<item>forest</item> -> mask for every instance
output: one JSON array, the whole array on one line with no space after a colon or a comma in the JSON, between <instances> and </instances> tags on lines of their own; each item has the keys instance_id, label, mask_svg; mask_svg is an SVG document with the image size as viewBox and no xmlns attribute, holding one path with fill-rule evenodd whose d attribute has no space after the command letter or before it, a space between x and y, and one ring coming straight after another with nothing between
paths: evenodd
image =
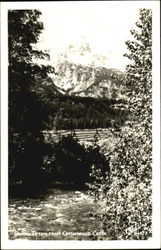
<instances>
[{"instance_id":1,"label":"forest","mask_svg":"<svg viewBox=\"0 0 161 250\"><path fill-rule=\"evenodd\" d=\"M107 128L111 126L111 121L115 120L119 125L123 124L126 120L129 112L125 109L121 110L122 109L114 109L114 105L118 104L123 103L123 100L119 100L113 99L110 100L106 98L100 98L84 97L64 95L55 95L52 100L51 110L48 117L48 122L47 126L49 130L54 128L59 129L84 129Z\"/></svg>"}]
</instances>

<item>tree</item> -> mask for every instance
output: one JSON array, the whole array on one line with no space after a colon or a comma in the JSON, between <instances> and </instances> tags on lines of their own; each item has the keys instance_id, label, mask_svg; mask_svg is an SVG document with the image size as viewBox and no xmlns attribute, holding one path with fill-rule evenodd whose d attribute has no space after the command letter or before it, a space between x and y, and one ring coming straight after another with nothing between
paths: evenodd
<instances>
[{"instance_id":1,"label":"tree","mask_svg":"<svg viewBox=\"0 0 161 250\"><path fill-rule=\"evenodd\" d=\"M43 109L44 106L36 88L36 78L40 78L47 77L48 73L55 71L51 66L40 65L36 60L49 57L49 55L34 48L34 44L36 44L43 29L43 23L39 21L39 19L41 12L37 10L9 10L8 15L8 33L9 65L8 77L9 83L9 164L10 170L9 172L14 180L32 182L39 175L43 161L43 152L42 147L44 147L43 137L40 131L43 127L43 122L45 118L45 113Z\"/></svg>"},{"instance_id":2,"label":"tree","mask_svg":"<svg viewBox=\"0 0 161 250\"><path fill-rule=\"evenodd\" d=\"M152 206L151 191L152 169L152 133L151 129L152 119L152 37L152 12L148 9L140 9L140 13L139 20L136 24L138 30L130 30L135 40L126 42L130 53L126 55L130 60L131 63L127 66L126 73L126 84L128 89L127 98L127 106L130 112L130 119L127 126L122 128L113 129L113 133L118 139L118 141L110 155L110 176L102 180L102 185L100 189L100 195L101 199L98 200L101 204L98 214L101 220L101 226L106 232L108 238L115 239L132 239L147 240L152 234Z\"/></svg>"},{"instance_id":3,"label":"tree","mask_svg":"<svg viewBox=\"0 0 161 250\"><path fill-rule=\"evenodd\" d=\"M151 130L152 112L152 11L149 9L140 9L140 17L138 22L136 22L137 30L132 29L131 34L135 37L134 41L126 41L127 47L130 52L129 54L124 55L129 58L131 62L126 69L126 82L129 89L128 101L128 105L131 112L131 117L143 126L149 127Z\"/></svg>"},{"instance_id":4,"label":"tree","mask_svg":"<svg viewBox=\"0 0 161 250\"><path fill-rule=\"evenodd\" d=\"M40 35L43 29L43 23L38 20L41 14L38 10L10 10L8 13L8 29L9 65L9 127L15 130L19 129L24 130L32 130L41 128L42 126L43 115L41 111L43 106L40 101L36 93L35 85L35 81L36 77L47 77L47 74L53 72L53 67L41 65L33 62L33 59L39 59L49 57L49 55L38 50L34 49L33 45L37 43Z\"/></svg>"}]
</instances>

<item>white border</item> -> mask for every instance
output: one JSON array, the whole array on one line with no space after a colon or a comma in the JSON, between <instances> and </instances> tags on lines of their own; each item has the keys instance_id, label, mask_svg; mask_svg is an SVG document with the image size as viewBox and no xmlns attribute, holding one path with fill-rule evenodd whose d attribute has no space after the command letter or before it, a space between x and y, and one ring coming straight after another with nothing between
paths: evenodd
<instances>
[{"instance_id":1,"label":"white border","mask_svg":"<svg viewBox=\"0 0 161 250\"><path fill-rule=\"evenodd\" d=\"M160 27L160 8L159 1L110 1L78 2L73 2L1 2L1 56L1 121L2 119L1 128L1 183L1 221L2 249L112 249L116 248L123 249L136 248L140 249L159 248L160 246L160 172L160 39L159 35ZM7 69L8 61L7 57L8 53L7 42L8 44L7 21L7 13L8 9L36 9L43 10L53 7L56 3L61 5L68 4L74 5L75 4L94 5L100 4L103 8L112 7L120 8L130 8L137 5L138 8L151 8L153 12L153 238L147 241L73 241L39 241L17 240L14 241L8 240L8 195L8 187L7 183L8 177L8 126L7 128L8 120L8 73Z\"/></svg>"}]
</instances>

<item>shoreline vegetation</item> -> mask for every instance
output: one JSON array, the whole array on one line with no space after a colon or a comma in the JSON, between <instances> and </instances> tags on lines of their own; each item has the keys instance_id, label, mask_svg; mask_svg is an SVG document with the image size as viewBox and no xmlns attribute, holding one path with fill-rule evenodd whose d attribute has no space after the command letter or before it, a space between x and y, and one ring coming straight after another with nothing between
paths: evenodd
<instances>
[{"instance_id":1,"label":"shoreline vegetation","mask_svg":"<svg viewBox=\"0 0 161 250\"><path fill-rule=\"evenodd\" d=\"M40 195L46 191L49 187L56 188L61 187L67 189L69 188L87 190L88 188L85 182L92 181L90 178L90 173L93 165L98 168L105 172L108 171L108 160L100 150L98 143L102 140L99 140L106 135L106 140L108 140L111 135L110 131L106 129L101 129L91 130L79 130L43 131L43 136L44 140L43 145L43 163L40 170L36 172L36 179L34 179L30 176L21 175L21 177L16 176L16 168L13 168L11 175L9 186L9 196L12 197L16 196L23 197L30 197ZM17 157L18 161L22 157L23 165L28 158L33 152L32 150L25 154L24 150L20 151L15 141L14 153L17 153ZM29 141L28 147L33 146L33 142ZM15 178L11 179L14 173L15 170ZM15 137L18 137L22 134L16 134ZM27 163L26 165L27 172L29 169ZM38 155L41 156L41 152L38 151ZM22 167L22 163L20 160L20 168ZM16 165L14 166L18 166L19 162L17 161ZM45 148L44 145L46 145L46 151L44 151ZM24 147L27 148L27 145ZM24 171L25 164L23 169ZM30 132L29 135L30 138Z\"/></svg>"}]
</instances>

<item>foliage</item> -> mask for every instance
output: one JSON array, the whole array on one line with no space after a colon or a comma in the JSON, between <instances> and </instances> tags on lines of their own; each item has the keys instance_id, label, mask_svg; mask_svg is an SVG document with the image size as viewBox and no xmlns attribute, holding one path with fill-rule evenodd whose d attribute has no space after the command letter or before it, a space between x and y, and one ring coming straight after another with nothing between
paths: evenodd
<instances>
[{"instance_id":1,"label":"foliage","mask_svg":"<svg viewBox=\"0 0 161 250\"><path fill-rule=\"evenodd\" d=\"M140 30L136 30L132 29L131 32L135 39L134 41L126 41L127 46L131 53L124 55L129 58L133 62L127 66L126 82L129 89L129 93L128 98L129 108L131 117L138 122L142 126L146 127L147 129L151 129L152 113L152 17L151 10L147 9L140 9L140 18L136 25Z\"/></svg>"},{"instance_id":2,"label":"foliage","mask_svg":"<svg viewBox=\"0 0 161 250\"><path fill-rule=\"evenodd\" d=\"M43 137L40 131L43 127L43 119L45 119L45 113L43 108L44 106L42 101L38 95L35 83L36 77L47 77L48 73L53 72L53 67L41 65L35 62L39 59L48 57L48 54L42 52L34 48L34 44L36 44L43 29L43 25L39 20L41 12L37 10L8 10L8 30L9 66L8 70L9 90L9 169L10 177L9 182L20 180L24 182L31 183L31 179L35 184L39 176L43 158Z\"/></svg>"},{"instance_id":3,"label":"foliage","mask_svg":"<svg viewBox=\"0 0 161 250\"><path fill-rule=\"evenodd\" d=\"M59 135L57 142L53 143L52 148L51 154L45 158L45 169L49 172L52 177L52 181L57 180L64 182L72 182L79 186L79 185L84 186L85 182L93 180L90 177L91 168L95 167L95 168L100 170L102 174L109 170L108 161L104 155L100 152L99 148L94 145L90 145L86 147L80 144L78 140L74 134L70 134L66 136Z\"/></svg>"},{"instance_id":4,"label":"foliage","mask_svg":"<svg viewBox=\"0 0 161 250\"><path fill-rule=\"evenodd\" d=\"M28 132L19 133L15 134L10 134L9 143L10 152L9 156L10 163L9 174L10 184L13 184L20 183L29 185L33 187L45 184L45 172L43 171L43 167L44 155L48 153L50 149L49 145L45 144L43 140L43 134L39 131L34 133ZM42 183L42 179L43 177L43 181Z\"/></svg>"},{"instance_id":5,"label":"foliage","mask_svg":"<svg viewBox=\"0 0 161 250\"><path fill-rule=\"evenodd\" d=\"M123 124L126 120L128 113L127 109L119 109L115 110L112 106L117 105L123 102L123 100L110 99L106 98L101 98L83 97L64 95L52 95L50 92L50 98L48 98L48 103L50 103L49 108L49 118L46 125L49 129L79 129L92 128L90 129L97 128L106 128L111 126L111 122L113 119L117 123Z\"/></svg>"},{"instance_id":6,"label":"foliage","mask_svg":"<svg viewBox=\"0 0 161 250\"><path fill-rule=\"evenodd\" d=\"M128 56L131 61L131 64L127 66L126 84L129 90L127 96L127 104L130 111L130 120L125 127L114 129L112 129L114 134L119 138L119 141L110 154L109 152L110 162L110 175L103 178L98 197L98 203L100 204L100 208L97 214L101 221L101 228L107 233L107 237L114 239L121 239L146 240L152 236L151 220L152 214L151 186L152 172L152 154L151 115L152 92L151 59L152 59L151 44L152 14L150 9L141 9L139 21L135 25L140 28L140 31L130 31L134 36L135 40L127 42L128 48L130 52ZM97 188L93 192L98 192Z\"/></svg>"},{"instance_id":7,"label":"foliage","mask_svg":"<svg viewBox=\"0 0 161 250\"><path fill-rule=\"evenodd\" d=\"M36 49L32 46L37 43L43 28L43 24L38 20L42 12L35 10L9 10L8 15L8 29L9 65L9 75L8 73L9 81L9 127L15 131L20 129L23 130L29 130L40 129L42 126L42 113L38 118L39 110L42 110L43 105L40 104L40 100L36 93L35 86L35 78L39 76L43 77L47 77L47 73L53 72L53 67L41 65L33 61L41 58L45 58L50 56ZM18 122L20 122L20 126L18 126ZM28 126L29 123L33 125Z\"/></svg>"}]
</instances>

